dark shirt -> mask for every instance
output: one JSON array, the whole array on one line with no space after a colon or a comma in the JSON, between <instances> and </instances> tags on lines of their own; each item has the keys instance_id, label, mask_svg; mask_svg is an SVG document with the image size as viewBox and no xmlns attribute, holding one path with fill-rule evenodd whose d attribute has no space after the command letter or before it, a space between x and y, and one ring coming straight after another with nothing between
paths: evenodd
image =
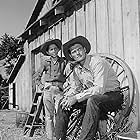
<instances>
[{"instance_id":1,"label":"dark shirt","mask_svg":"<svg viewBox=\"0 0 140 140\"><path fill-rule=\"evenodd\" d=\"M41 78L43 74L44 71L45 73L44 78L45 82L59 82L64 83L65 81L64 69L66 65L66 60L64 58L58 57L58 60L54 63L51 58L50 56L49 58L45 59L42 63L40 67L34 75L35 82L38 86L43 83L41 83Z\"/></svg>"}]
</instances>

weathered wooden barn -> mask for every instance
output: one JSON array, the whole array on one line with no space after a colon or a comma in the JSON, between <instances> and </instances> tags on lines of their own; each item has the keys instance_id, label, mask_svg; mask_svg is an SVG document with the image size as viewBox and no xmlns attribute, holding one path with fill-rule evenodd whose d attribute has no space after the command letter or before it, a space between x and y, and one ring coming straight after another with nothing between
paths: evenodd
<instances>
[{"instance_id":1,"label":"weathered wooden barn","mask_svg":"<svg viewBox=\"0 0 140 140\"><path fill-rule=\"evenodd\" d=\"M90 53L105 53L114 54L121 58L129 65L133 72L137 81L139 90L140 90L140 60L139 62L140 54L140 11L140 0L38 0L33 11L24 31L20 36L24 42L24 50L25 54L21 56L10 76L9 80L10 88L10 102L15 104L20 110L29 112L33 97L36 90L38 90L33 81L32 77L34 73L39 67L44 56L39 52L40 45L44 43L47 39L52 38L57 38L61 39L63 43L76 36L82 35L88 38L92 45L92 49ZM138 121L140 126L140 116ZM140 111L140 104L136 104L138 105ZM12 97L14 93L15 98Z\"/></svg>"}]
</instances>

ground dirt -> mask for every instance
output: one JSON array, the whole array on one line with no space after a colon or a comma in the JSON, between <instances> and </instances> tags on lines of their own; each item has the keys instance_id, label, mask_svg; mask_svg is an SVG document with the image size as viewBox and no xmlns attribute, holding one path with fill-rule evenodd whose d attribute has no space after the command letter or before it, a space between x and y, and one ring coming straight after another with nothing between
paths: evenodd
<instances>
[{"instance_id":1,"label":"ground dirt","mask_svg":"<svg viewBox=\"0 0 140 140\"><path fill-rule=\"evenodd\" d=\"M28 134L28 132L25 136L23 133L23 126L22 124L18 124L17 126L17 117L18 111L14 110L0 110L0 140L47 140L47 137L43 129L37 129L35 132L33 137L29 137Z\"/></svg>"}]
</instances>

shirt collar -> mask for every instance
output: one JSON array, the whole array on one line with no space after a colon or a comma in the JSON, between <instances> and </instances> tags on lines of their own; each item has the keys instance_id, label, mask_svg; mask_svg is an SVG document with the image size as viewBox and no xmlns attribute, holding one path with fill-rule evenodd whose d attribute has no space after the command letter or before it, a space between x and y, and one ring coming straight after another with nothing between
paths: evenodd
<instances>
[{"instance_id":1,"label":"shirt collar","mask_svg":"<svg viewBox=\"0 0 140 140\"><path fill-rule=\"evenodd\" d=\"M89 70L90 70L90 66L89 66L91 59L92 56L90 55L86 55L86 58L83 66L82 67L79 63L76 67L81 70L84 69L82 68Z\"/></svg>"},{"instance_id":2,"label":"shirt collar","mask_svg":"<svg viewBox=\"0 0 140 140\"><path fill-rule=\"evenodd\" d=\"M46 60L48 61L52 61L52 60L51 56L46 56ZM57 61L59 62L60 61L60 57L58 56L57 55L58 59Z\"/></svg>"},{"instance_id":3,"label":"shirt collar","mask_svg":"<svg viewBox=\"0 0 140 140\"><path fill-rule=\"evenodd\" d=\"M86 55L86 57L83 67L87 69L89 69L89 64L91 60L91 55Z\"/></svg>"}]
</instances>

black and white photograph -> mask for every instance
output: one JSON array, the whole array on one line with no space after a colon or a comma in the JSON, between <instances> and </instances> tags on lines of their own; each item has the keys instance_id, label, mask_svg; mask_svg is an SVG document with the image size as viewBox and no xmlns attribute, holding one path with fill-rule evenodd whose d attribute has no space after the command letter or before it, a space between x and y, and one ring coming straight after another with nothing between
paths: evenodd
<instances>
[{"instance_id":1,"label":"black and white photograph","mask_svg":"<svg viewBox=\"0 0 140 140\"><path fill-rule=\"evenodd\" d=\"M140 0L0 0L0 140L140 140Z\"/></svg>"}]
</instances>

